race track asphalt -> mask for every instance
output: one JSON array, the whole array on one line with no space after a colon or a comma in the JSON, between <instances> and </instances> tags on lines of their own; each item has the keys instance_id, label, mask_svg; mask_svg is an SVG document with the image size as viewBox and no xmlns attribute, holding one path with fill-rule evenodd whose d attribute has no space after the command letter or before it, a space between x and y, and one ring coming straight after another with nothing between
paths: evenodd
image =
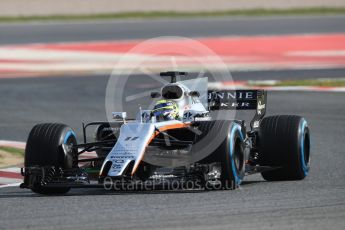
<instances>
[{"instance_id":1,"label":"race track asphalt","mask_svg":"<svg viewBox=\"0 0 345 230\"><path fill-rule=\"evenodd\" d=\"M237 36L295 34L334 33L345 32L345 16L329 16L325 15L322 16L260 17L238 17L216 18L174 19L150 20L126 20L89 22L91 23L79 22L46 23L12 24L0 24L0 44L10 44L50 42L62 42L105 40L132 39L145 39L163 36L202 37L215 36Z\"/></svg>"},{"instance_id":2,"label":"race track asphalt","mask_svg":"<svg viewBox=\"0 0 345 230\"><path fill-rule=\"evenodd\" d=\"M74 189L68 195L47 197L34 194L30 191L13 187L0 189L0 229L318 229L345 229L345 172L344 168L345 156L344 128L345 106L345 93L309 92L268 92L268 115L279 114L295 114L303 116L308 120L311 132L311 173L304 181L275 182L266 182L258 175L248 176L239 190L231 191L162 191L140 192L108 192L101 189ZM81 121L105 120L105 92L108 76L94 76L72 77L64 77L0 79L0 139L25 141L31 127L38 122L64 122L80 133ZM150 21L136 23L128 22L128 26L117 26L118 22L80 25L75 23L64 25L30 25L0 26L0 44L14 43L122 39L138 37L142 38L160 35L204 36L221 35L345 32L345 17L303 18L293 19L263 19L257 20L237 19L236 23L229 19L209 20L201 25L192 25L197 20L191 20L185 27L176 21L168 21L165 27ZM315 77L343 77L345 70L303 70L299 71L270 71L233 73L234 79L288 79L296 77L310 78ZM147 83L145 77L128 84L127 95L156 87L156 84L139 84ZM147 98L139 98L139 103ZM237 33L227 32L231 29ZM249 114L242 117L248 119Z\"/></svg>"}]
</instances>

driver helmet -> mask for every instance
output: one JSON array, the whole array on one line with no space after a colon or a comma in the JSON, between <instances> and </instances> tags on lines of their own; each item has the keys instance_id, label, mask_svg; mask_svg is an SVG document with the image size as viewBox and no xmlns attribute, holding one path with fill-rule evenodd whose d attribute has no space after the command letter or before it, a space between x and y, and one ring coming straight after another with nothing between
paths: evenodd
<instances>
[{"instance_id":1,"label":"driver helmet","mask_svg":"<svg viewBox=\"0 0 345 230\"><path fill-rule=\"evenodd\" d=\"M156 117L156 121L162 121L175 120L179 118L179 109L177 103L173 101L165 100L159 100L154 107L151 113L151 115Z\"/></svg>"}]
</instances>

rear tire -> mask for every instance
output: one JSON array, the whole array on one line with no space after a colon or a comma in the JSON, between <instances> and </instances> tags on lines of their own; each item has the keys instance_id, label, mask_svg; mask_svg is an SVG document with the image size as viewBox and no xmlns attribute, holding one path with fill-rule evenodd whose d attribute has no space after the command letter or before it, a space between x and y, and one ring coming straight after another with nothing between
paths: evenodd
<instances>
[{"instance_id":1,"label":"rear tire","mask_svg":"<svg viewBox=\"0 0 345 230\"><path fill-rule=\"evenodd\" d=\"M265 166L282 167L275 170L262 172L263 178L268 181L291 180L303 180L308 174L310 166L309 164L310 160L310 137L308 125L305 119L299 116L289 115L281 115L277 116L265 117L260 124L259 141L260 165Z\"/></svg>"},{"instance_id":2,"label":"rear tire","mask_svg":"<svg viewBox=\"0 0 345 230\"><path fill-rule=\"evenodd\" d=\"M78 155L77 151L73 150L68 151L63 149L62 144L77 144L76 138L75 134L72 129L65 125L53 123L53 124L48 123L46 124L39 124L33 127L29 135L25 151L25 159L24 163L25 167L30 167L35 166L42 167L49 166L60 167L64 169L68 169L78 167ZM63 194L68 192L71 188L48 188L44 187L39 184L35 184L31 191L36 193L48 195L57 194Z\"/></svg>"}]
</instances>

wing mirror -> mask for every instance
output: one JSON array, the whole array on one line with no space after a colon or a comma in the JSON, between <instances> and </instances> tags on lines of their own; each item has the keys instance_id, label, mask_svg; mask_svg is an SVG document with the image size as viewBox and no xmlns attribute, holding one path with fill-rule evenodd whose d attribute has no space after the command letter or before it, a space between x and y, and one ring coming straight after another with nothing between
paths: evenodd
<instances>
[{"instance_id":1,"label":"wing mirror","mask_svg":"<svg viewBox=\"0 0 345 230\"><path fill-rule=\"evenodd\" d=\"M201 94L197 91L191 91L190 93L189 91L189 96L195 97L199 97L200 95Z\"/></svg>"},{"instance_id":2,"label":"wing mirror","mask_svg":"<svg viewBox=\"0 0 345 230\"><path fill-rule=\"evenodd\" d=\"M151 98L157 98L161 96L162 95L158 92L151 92Z\"/></svg>"},{"instance_id":3,"label":"wing mirror","mask_svg":"<svg viewBox=\"0 0 345 230\"><path fill-rule=\"evenodd\" d=\"M125 112L112 112L112 116L114 120L123 120L124 123L126 123L127 113Z\"/></svg>"}]
</instances>

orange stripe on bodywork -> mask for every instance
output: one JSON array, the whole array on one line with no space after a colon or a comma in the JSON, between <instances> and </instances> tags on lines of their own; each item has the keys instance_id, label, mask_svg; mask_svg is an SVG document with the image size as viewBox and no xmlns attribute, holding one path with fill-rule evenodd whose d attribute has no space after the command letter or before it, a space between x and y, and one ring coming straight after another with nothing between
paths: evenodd
<instances>
[{"instance_id":1,"label":"orange stripe on bodywork","mask_svg":"<svg viewBox=\"0 0 345 230\"><path fill-rule=\"evenodd\" d=\"M182 123L180 124L175 124L163 126L159 128L159 131L163 132L164 131L175 129L182 128L190 127L190 123ZM140 162L132 169L131 176L133 176L141 162L144 156L144 154L142 154L142 156L139 160L138 162ZM146 148L150 143L159 133L158 131L157 131L155 131L153 135L150 138L147 143Z\"/></svg>"}]
</instances>

